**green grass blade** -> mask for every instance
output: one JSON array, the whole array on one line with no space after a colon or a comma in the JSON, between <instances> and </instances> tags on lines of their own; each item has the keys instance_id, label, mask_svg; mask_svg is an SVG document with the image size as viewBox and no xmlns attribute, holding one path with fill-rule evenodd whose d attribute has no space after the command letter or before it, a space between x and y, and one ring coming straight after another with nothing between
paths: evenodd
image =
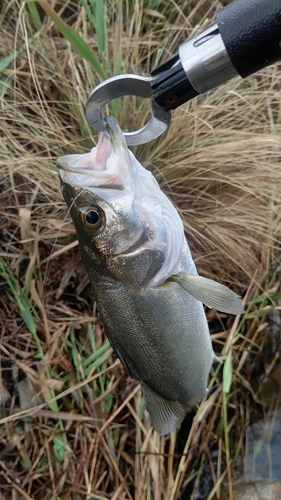
<instances>
[{"instance_id":1,"label":"green grass blade","mask_svg":"<svg viewBox=\"0 0 281 500\"><path fill-rule=\"evenodd\" d=\"M19 49L13 52L13 53L6 57L1 60L0 61L0 72L5 70L10 64L24 49L26 45L27 44L23 44Z\"/></svg>"},{"instance_id":2,"label":"green grass blade","mask_svg":"<svg viewBox=\"0 0 281 500\"><path fill-rule=\"evenodd\" d=\"M26 300L25 299L22 295L18 295L16 298L20 311L29 331L34 335L36 334L36 326L32 315L29 307Z\"/></svg>"},{"instance_id":3,"label":"green grass blade","mask_svg":"<svg viewBox=\"0 0 281 500\"><path fill-rule=\"evenodd\" d=\"M96 347L95 336L92 322L90 321L89 320L88 327L88 336L90 343L92 352L94 352L96 351Z\"/></svg>"},{"instance_id":4,"label":"green grass blade","mask_svg":"<svg viewBox=\"0 0 281 500\"><path fill-rule=\"evenodd\" d=\"M102 53L105 51L106 39L105 21L104 8L104 4L103 0L89 0L92 2L94 1L95 5L96 23L96 31L98 43L98 48L100 53Z\"/></svg>"},{"instance_id":5,"label":"green grass blade","mask_svg":"<svg viewBox=\"0 0 281 500\"><path fill-rule=\"evenodd\" d=\"M19 51L16 51L14 52L8 56L1 60L0 61L0 71L1 71L5 70L14 59L17 56L18 52Z\"/></svg>"},{"instance_id":6,"label":"green grass blade","mask_svg":"<svg viewBox=\"0 0 281 500\"><path fill-rule=\"evenodd\" d=\"M93 51L76 31L65 22L61 18L52 8L45 0L38 0L38 2L44 10L49 16L53 21L61 33L71 44L74 49L85 59L90 62L90 63L103 80L107 78L106 73L102 67L97 57Z\"/></svg>"},{"instance_id":7,"label":"green grass blade","mask_svg":"<svg viewBox=\"0 0 281 500\"><path fill-rule=\"evenodd\" d=\"M123 3L119 0L119 15L116 22L115 35L115 41L114 58L113 75L116 75L121 73L121 68L122 68L121 64L122 56L122 43L123 23L122 4Z\"/></svg>"},{"instance_id":8,"label":"green grass blade","mask_svg":"<svg viewBox=\"0 0 281 500\"><path fill-rule=\"evenodd\" d=\"M88 18L95 30L96 31L97 31L96 22L96 20L87 2L87 0L80 0L81 5L82 5L86 12Z\"/></svg>"},{"instance_id":9,"label":"green grass blade","mask_svg":"<svg viewBox=\"0 0 281 500\"><path fill-rule=\"evenodd\" d=\"M0 100L3 97L9 85L9 83L11 79L11 77L7 75L4 75L0 80Z\"/></svg>"},{"instance_id":10,"label":"green grass blade","mask_svg":"<svg viewBox=\"0 0 281 500\"><path fill-rule=\"evenodd\" d=\"M27 301L23 295L21 291L20 286L12 272L8 268L4 260L5 259L0 258L0 273L9 287L18 305L21 314L24 320L29 331L34 335L36 335L36 326Z\"/></svg>"},{"instance_id":11,"label":"green grass blade","mask_svg":"<svg viewBox=\"0 0 281 500\"><path fill-rule=\"evenodd\" d=\"M37 31L39 31L41 28L42 24L38 10L38 9L37 5L35 1L31 0L26 3L27 7L28 10L33 23Z\"/></svg>"},{"instance_id":12,"label":"green grass blade","mask_svg":"<svg viewBox=\"0 0 281 500\"><path fill-rule=\"evenodd\" d=\"M93 368L98 368L106 362L111 354L113 353L113 350L114 349L110 348L94 362L89 366L85 369L85 374L87 377L89 373L90 373Z\"/></svg>"},{"instance_id":13,"label":"green grass blade","mask_svg":"<svg viewBox=\"0 0 281 500\"><path fill-rule=\"evenodd\" d=\"M106 341L100 348L93 353L87 358L84 359L83 366L85 368L90 365L92 366L98 358L104 354L104 352L108 351L110 349L110 345L109 342Z\"/></svg>"},{"instance_id":14,"label":"green grass blade","mask_svg":"<svg viewBox=\"0 0 281 500\"><path fill-rule=\"evenodd\" d=\"M60 435L55 436L52 441L53 443L53 450L56 457L59 462L63 462L65 458L66 450L66 446L65 441L63 435L62 435L58 434Z\"/></svg>"},{"instance_id":15,"label":"green grass blade","mask_svg":"<svg viewBox=\"0 0 281 500\"><path fill-rule=\"evenodd\" d=\"M223 370L223 393L228 394L230 390L232 382L233 373L232 366L232 353L231 349L230 349L227 355L227 357L224 363Z\"/></svg>"},{"instance_id":16,"label":"green grass blade","mask_svg":"<svg viewBox=\"0 0 281 500\"><path fill-rule=\"evenodd\" d=\"M92 7L92 10L86 0L80 0L80 1L86 12L88 17L94 28L97 36L98 46L99 53L101 54L105 51L106 45L106 28L105 21L104 4L103 0L89 0L89 2Z\"/></svg>"},{"instance_id":17,"label":"green grass blade","mask_svg":"<svg viewBox=\"0 0 281 500\"><path fill-rule=\"evenodd\" d=\"M110 393L106 396L104 403L104 409L105 413L109 413L112 409L113 405L113 399L114 401L113 395L114 394Z\"/></svg>"}]
</instances>

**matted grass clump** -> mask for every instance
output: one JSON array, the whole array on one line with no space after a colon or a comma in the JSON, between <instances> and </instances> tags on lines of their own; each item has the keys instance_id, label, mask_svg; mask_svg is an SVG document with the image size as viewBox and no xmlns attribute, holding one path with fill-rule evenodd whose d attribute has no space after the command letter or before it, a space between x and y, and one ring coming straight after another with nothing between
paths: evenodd
<instances>
[{"instance_id":1,"label":"matted grass clump","mask_svg":"<svg viewBox=\"0 0 281 500\"><path fill-rule=\"evenodd\" d=\"M164 190L176 205L183 218L190 247L200 273L228 285L245 297L246 314L242 318L207 312L216 353L225 360L224 367L214 367L210 384L217 387L185 420L181 430L161 439L151 427L138 384L131 380L114 354L103 332L85 270L80 260L75 232L61 195L55 161L59 155L89 151L97 137L85 121L84 110L88 94L102 79L117 73L131 72L147 75L153 68L173 55L181 41L214 21L215 11L223 5L215 0L188 1L92 2L85 0L78 2L26 2L4 0L0 7L0 127L1 239L0 262L0 499L77 500L89 498L139 500L211 499L231 495L233 481L243 474L247 424L268 408L258 385L265 373L270 378L278 361L279 339L275 336L268 339L268 325L280 307L280 276L281 160L280 67L270 67L245 81L236 80L173 111L173 120L166 134L150 144L134 148L134 152L144 166L151 169ZM126 98L110 107L122 127L133 130L146 122L150 110L136 99Z\"/></svg>"}]
</instances>

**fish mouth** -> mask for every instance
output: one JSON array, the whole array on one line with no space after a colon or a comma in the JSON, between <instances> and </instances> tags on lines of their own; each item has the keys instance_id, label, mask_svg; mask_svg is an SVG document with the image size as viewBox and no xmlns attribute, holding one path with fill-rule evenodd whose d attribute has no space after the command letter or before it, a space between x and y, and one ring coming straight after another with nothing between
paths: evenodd
<instances>
[{"instance_id":1,"label":"fish mouth","mask_svg":"<svg viewBox=\"0 0 281 500\"><path fill-rule=\"evenodd\" d=\"M68 155L58 158L56 164L59 169L59 174L62 182L81 187L95 188L114 189L120 190L124 189L124 183L122 179L124 173L129 173L131 163L128 148L123 134L117 122L113 117L109 115L104 118L106 133L99 136L98 143L89 153Z\"/></svg>"}]
</instances>

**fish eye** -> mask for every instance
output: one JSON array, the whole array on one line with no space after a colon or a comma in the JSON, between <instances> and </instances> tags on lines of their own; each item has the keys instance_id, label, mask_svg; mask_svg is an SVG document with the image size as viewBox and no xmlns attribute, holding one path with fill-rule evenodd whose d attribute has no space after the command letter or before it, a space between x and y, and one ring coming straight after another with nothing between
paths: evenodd
<instances>
[{"instance_id":1,"label":"fish eye","mask_svg":"<svg viewBox=\"0 0 281 500\"><path fill-rule=\"evenodd\" d=\"M104 218L104 213L100 208L96 207L82 207L84 208L80 208L81 220L83 225L88 228L95 229L99 229L102 225L104 221L105 217Z\"/></svg>"}]
</instances>

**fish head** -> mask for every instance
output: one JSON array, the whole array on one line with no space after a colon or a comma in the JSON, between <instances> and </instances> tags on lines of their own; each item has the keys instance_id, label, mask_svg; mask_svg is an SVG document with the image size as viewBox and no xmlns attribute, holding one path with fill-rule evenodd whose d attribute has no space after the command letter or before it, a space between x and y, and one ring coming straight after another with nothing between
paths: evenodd
<instances>
[{"instance_id":1,"label":"fish head","mask_svg":"<svg viewBox=\"0 0 281 500\"><path fill-rule=\"evenodd\" d=\"M79 184L73 184L73 175L63 170L60 175L63 196L69 208L71 216L74 222L80 243L84 247L89 247L103 257L115 256L128 253L140 243L147 239L149 230L145 223L134 209L134 201L129 195L120 196L120 190L123 195L123 189L120 184L115 184L108 187L102 187L94 188L90 186L80 188ZM109 201L96 193L101 192L108 193L110 199L115 190L116 199Z\"/></svg>"},{"instance_id":2,"label":"fish head","mask_svg":"<svg viewBox=\"0 0 281 500\"><path fill-rule=\"evenodd\" d=\"M83 261L88 271L106 274L140 291L145 289L164 268L164 274L156 281L156 285L168 278L167 267L171 267L171 254L168 260L167 241L170 237L163 219L163 194L152 174L142 167L128 148L122 132L114 118L109 116L105 119L109 136L101 135L97 145L89 153L63 156L57 160L63 196L68 206L77 231ZM179 258L179 248L172 255L175 261ZM170 202L172 210L179 216ZM182 227L180 231L182 238L183 232Z\"/></svg>"}]
</instances>

